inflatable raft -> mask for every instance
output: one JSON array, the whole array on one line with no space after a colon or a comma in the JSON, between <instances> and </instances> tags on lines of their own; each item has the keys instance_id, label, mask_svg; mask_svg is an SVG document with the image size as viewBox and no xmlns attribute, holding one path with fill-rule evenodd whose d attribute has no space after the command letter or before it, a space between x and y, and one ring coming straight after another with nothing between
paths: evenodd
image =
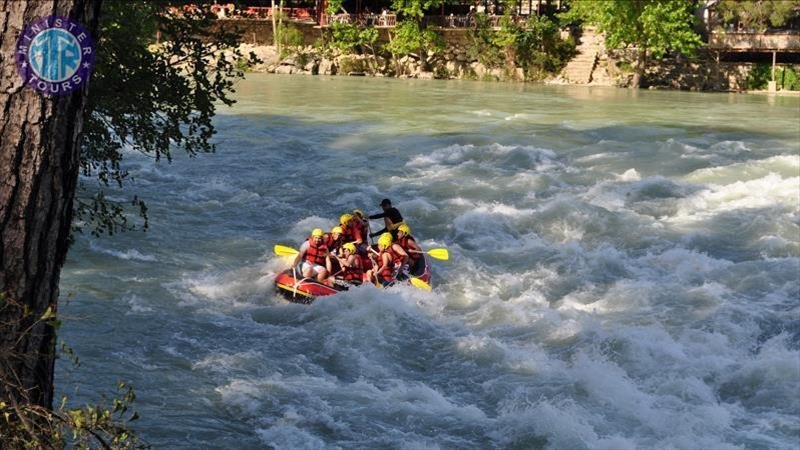
<instances>
[{"instance_id":1,"label":"inflatable raft","mask_svg":"<svg viewBox=\"0 0 800 450\"><path fill-rule=\"evenodd\" d=\"M291 302L307 304L313 302L316 297L329 296L359 285L341 280L336 280L333 287L322 284L311 278L303 278L299 272L290 268L277 275L275 282L278 292ZM418 263L412 270L410 278L403 279L399 279L394 283L410 283L412 278L416 278L430 285L431 277L430 262L427 255L423 254Z\"/></svg>"}]
</instances>

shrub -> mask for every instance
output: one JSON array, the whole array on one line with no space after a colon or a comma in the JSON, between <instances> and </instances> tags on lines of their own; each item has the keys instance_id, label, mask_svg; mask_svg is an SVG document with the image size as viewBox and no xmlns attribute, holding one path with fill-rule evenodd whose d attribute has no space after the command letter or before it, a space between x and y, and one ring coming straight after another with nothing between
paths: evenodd
<instances>
[{"instance_id":1,"label":"shrub","mask_svg":"<svg viewBox=\"0 0 800 450\"><path fill-rule=\"evenodd\" d=\"M301 31L297 27L291 26L286 26L281 31L279 35L281 44L281 58L297 52L297 49L303 45L303 36Z\"/></svg>"},{"instance_id":2,"label":"shrub","mask_svg":"<svg viewBox=\"0 0 800 450\"><path fill-rule=\"evenodd\" d=\"M373 27L360 27L356 25L344 23L335 23L331 25L331 47L339 50L344 53L352 53L356 51L363 53L365 48L372 49L378 37L378 31Z\"/></svg>"},{"instance_id":3,"label":"shrub","mask_svg":"<svg viewBox=\"0 0 800 450\"><path fill-rule=\"evenodd\" d=\"M771 64L763 63L755 66L748 75L747 83L748 89L754 90L767 89L768 83L772 78ZM775 79L779 88L787 90L800 90L800 78L795 70L791 66L785 67L776 67L775 72Z\"/></svg>"}]
</instances>

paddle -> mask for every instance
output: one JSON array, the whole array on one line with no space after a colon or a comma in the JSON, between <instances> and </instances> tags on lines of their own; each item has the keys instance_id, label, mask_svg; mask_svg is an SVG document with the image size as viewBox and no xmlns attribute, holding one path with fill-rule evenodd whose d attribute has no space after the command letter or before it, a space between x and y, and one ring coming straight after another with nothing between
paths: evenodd
<instances>
[{"instance_id":1,"label":"paddle","mask_svg":"<svg viewBox=\"0 0 800 450\"><path fill-rule=\"evenodd\" d=\"M410 282L413 286L423 290L430 291L432 290L432 288L429 284L422 280L418 278L410 278Z\"/></svg>"},{"instance_id":2,"label":"paddle","mask_svg":"<svg viewBox=\"0 0 800 450\"><path fill-rule=\"evenodd\" d=\"M449 260L449 251L445 248L436 248L426 251L406 250L415 253L425 253L433 257L433 258L446 261Z\"/></svg>"},{"instance_id":3,"label":"paddle","mask_svg":"<svg viewBox=\"0 0 800 450\"><path fill-rule=\"evenodd\" d=\"M296 249L289 247L281 245L275 245L274 247L274 251L276 255L283 256L294 256L298 254L299 253Z\"/></svg>"}]
</instances>

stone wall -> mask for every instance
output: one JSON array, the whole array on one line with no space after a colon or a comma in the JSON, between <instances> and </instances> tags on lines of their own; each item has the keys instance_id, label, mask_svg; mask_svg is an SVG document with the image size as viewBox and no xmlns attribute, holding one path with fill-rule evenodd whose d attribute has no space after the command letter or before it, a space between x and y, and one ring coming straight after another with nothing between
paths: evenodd
<instances>
[{"instance_id":1,"label":"stone wall","mask_svg":"<svg viewBox=\"0 0 800 450\"><path fill-rule=\"evenodd\" d=\"M750 72L759 64L743 62L718 62L712 53L700 51L696 57L691 59L682 56L664 58L658 61L650 61L643 77L641 87L652 89L670 89L700 91L743 91L751 89L747 81ZM632 63L636 58L636 50L610 50L601 55L594 73L592 84L625 87L629 86L633 78ZM780 67L786 66L780 63Z\"/></svg>"},{"instance_id":2,"label":"stone wall","mask_svg":"<svg viewBox=\"0 0 800 450\"><path fill-rule=\"evenodd\" d=\"M228 31L239 30L242 34L242 43L253 45L271 45L273 42L273 37L272 22L268 20L228 19L215 21L214 29L223 29ZM289 26L297 28L301 33L303 37L303 45L313 45L315 41L322 36L322 31L313 24L296 22L289 22Z\"/></svg>"},{"instance_id":3,"label":"stone wall","mask_svg":"<svg viewBox=\"0 0 800 450\"><path fill-rule=\"evenodd\" d=\"M242 31L242 50L247 52L254 51L264 62L252 70L263 72L290 74L303 74L387 76L405 78L423 78L466 79L512 81L526 81L521 68L511 70L486 67L468 56L469 43L468 30L458 29L446 29L440 30L446 44L444 55L424 55L422 59L405 57L396 62L383 55L361 55L321 54L313 46L323 35L324 31L312 24L290 23L302 32L304 48L294 55L281 60L272 47L272 25L270 21L245 20L226 20L217 22L217 26L231 29L236 28ZM748 89L747 78L756 64L736 62L717 62L710 52L701 52L696 59L676 57L651 62L642 80L642 87L654 89L705 90L718 91L742 91ZM632 78L631 66L627 61L635 61L635 50L606 50L599 55L597 65L592 75L591 85L628 86ZM385 44L389 41L389 29L379 29L378 43ZM559 82L559 77L554 77L553 82Z\"/></svg>"}]
</instances>

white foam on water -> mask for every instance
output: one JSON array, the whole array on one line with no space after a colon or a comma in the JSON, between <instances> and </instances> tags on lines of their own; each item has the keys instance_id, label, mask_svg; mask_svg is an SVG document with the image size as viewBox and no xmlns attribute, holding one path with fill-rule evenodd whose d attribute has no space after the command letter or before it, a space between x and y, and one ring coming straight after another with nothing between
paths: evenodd
<instances>
[{"instance_id":1,"label":"white foam on water","mask_svg":"<svg viewBox=\"0 0 800 450\"><path fill-rule=\"evenodd\" d=\"M225 116L220 131L222 146L213 163L166 166L141 158L131 164L144 198L154 197L153 224L170 226L168 236L136 240L123 234L119 249L85 238L77 240L78 257L63 270L62 288L79 294L65 309L65 337L85 349L83 393L114 385L121 369L137 388L144 436L158 448L230 447L321 448L527 448L669 449L795 448L799 433L798 274L800 267L800 165L795 142L775 127L797 125L781 115L786 105L763 106L755 99L690 98L688 94L615 91L568 91L571 97L551 95L551 88L490 86L492 97L509 99L507 111L485 110L486 97L462 95L471 85L396 83L416 96L413 109L401 101L383 108L396 84L379 80L381 90L350 79L323 78L327 90L317 93L300 79L272 77L243 99L245 111L274 115ZM329 229L341 213L357 207L371 214L380 198L390 197L410 221L424 248L447 247L449 261L432 260L434 291L427 292L405 285L386 289L364 286L304 305L286 302L275 294L274 278L290 261L272 254L274 243L296 247L317 227ZM746 119L724 130L705 119L710 106L748 118L768 114L775 134ZM261 170L285 162L285 150L321 164L290 164L290 171ZM536 122L539 94L558 115ZM633 105L637 123L608 122ZM431 114L414 116L417 106L432 97ZM288 118L299 100L316 105ZM113 256L113 274L101 264ZM561 126L543 126L570 116ZM652 98L657 108L638 101Z\"/></svg>"},{"instance_id":2,"label":"white foam on water","mask_svg":"<svg viewBox=\"0 0 800 450\"><path fill-rule=\"evenodd\" d=\"M95 241L89 241L89 248L93 251L116 257L123 260L130 260L146 262L154 262L158 260L155 256L141 253L137 249L117 250L106 248Z\"/></svg>"},{"instance_id":3,"label":"white foam on water","mask_svg":"<svg viewBox=\"0 0 800 450\"><path fill-rule=\"evenodd\" d=\"M710 185L705 189L679 200L677 214L667 220L668 222L685 224L703 220L712 215L730 211L743 210L759 208L789 208L794 211L800 208L800 177L783 178L773 172L763 177L746 181L738 181L724 185Z\"/></svg>"}]
</instances>

